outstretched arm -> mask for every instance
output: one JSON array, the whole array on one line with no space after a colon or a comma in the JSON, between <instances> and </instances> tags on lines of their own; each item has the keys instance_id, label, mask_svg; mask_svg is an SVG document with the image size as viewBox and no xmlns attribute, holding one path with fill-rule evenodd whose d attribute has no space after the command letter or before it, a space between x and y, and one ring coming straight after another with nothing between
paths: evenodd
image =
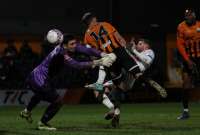
<instances>
[{"instance_id":1,"label":"outstretched arm","mask_svg":"<svg viewBox=\"0 0 200 135\"><path fill-rule=\"evenodd\" d=\"M77 69L91 68L93 64L93 62L92 61L84 62L79 62L70 57L69 55L65 54L64 56L64 60L65 64Z\"/></svg>"},{"instance_id":2,"label":"outstretched arm","mask_svg":"<svg viewBox=\"0 0 200 135\"><path fill-rule=\"evenodd\" d=\"M72 67L77 69L92 68L96 66L103 66L110 67L112 65L113 61L110 57L104 57L100 59L91 61L81 62L77 61L72 58L67 54L64 55L64 60L65 64L66 64Z\"/></svg>"},{"instance_id":3,"label":"outstretched arm","mask_svg":"<svg viewBox=\"0 0 200 135\"><path fill-rule=\"evenodd\" d=\"M101 51L98 50L93 48L90 48L86 46L78 44L76 47L76 51L79 52L83 53L90 56L101 57Z\"/></svg>"},{"instance_id":4,"label":"outstretched arm","mask_svg":"<svg viewBox=\"0 0 200 135\"><path fill-rule=\"evenodd\" d=\"M177 32L177 45L176 43L179 52L184 59L185 61L189 61L189 56L187 54L184 46L185 42L184 38L184 34L181 28L182 27L178 27Z\"/></svg>"}]
</instances>

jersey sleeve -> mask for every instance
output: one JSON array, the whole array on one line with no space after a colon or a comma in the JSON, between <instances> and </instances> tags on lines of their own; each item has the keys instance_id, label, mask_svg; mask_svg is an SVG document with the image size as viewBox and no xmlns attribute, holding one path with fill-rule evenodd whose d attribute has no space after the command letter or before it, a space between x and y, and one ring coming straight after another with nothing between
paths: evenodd
<instances>
[{"instance_id":1,"label":"jersey sleeve","mask_svg":"<svg viewBox=\"0 0 200 135\"><path fill-rule=\"evenodd\" d=\"M93 48L89 48L83 45L78 44L76 47L76 51L79 52L83 53L90 56L101 57L101 52L98 50Z\"/></svg>"},{"instance_id":2,"label":"jersey sleeve","mask_svg":"<svg viewBox=\"0 0 200 135\"><path fill-rule=\"evenodd\" d=\"M106 22L103 22L104 28L105 26L107 30L108 29L110 33L113 33L117 31L114 26L113 27L110 23Z\"/></svg>"},{"instance_id":3,"label":"jersey sleeve","mask_svg":"<svg viewBox=\"0 0 200 135\"><path fill-rule=\"evenodd\" d=\"M79 69L91 68L93 64L92 61L82 62L77 61L72 58L67 54L64 54L64 63L69 66L74 68Z\"/></svg>"},{"instance_id":4,"label":"jersey sleeve","mask_svg":"<svg viewBox=\"0 0 200 135\"><path fill-rule=\"evenodd\" d=\"M151 50L146 50L146 51L141 53L139 52L135 49L134 48L133 52L140 61L148 65L151 65L153 61L155 56L153 51Z\"/></svg>"},{"instance_id":5,"label":"jersey sleeve","mask_svg":"<svg viewBox=\"0 0 200 135\"><path fill-rule=\"evenodd\" d=\"M184 59L186 61L190 60L189 59L189 57L186 52L185 48L184 44L185 45L184 35L184 31L183 27L179 25L177 29L177 44L176 42L177 48L178 50L181 55Z\"/></svg>"}]
</instances>

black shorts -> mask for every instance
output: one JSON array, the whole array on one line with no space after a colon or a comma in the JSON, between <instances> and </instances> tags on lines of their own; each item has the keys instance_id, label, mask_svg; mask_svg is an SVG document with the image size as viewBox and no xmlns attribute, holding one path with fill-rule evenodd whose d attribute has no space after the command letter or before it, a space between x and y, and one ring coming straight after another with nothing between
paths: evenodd
<instances>
[{"instance_id":1,"label":"black shorts","mask_svg":"<svg viewBox=\"0 0 200 135\"><path fill-rule=\"evenodd\" d=\"M126 71L129 71L135 74L139 73L141 72L138 65L137 64L133 59L127 52L124 47L119 48L115 49L113 53L115 53L115 54L117 57L116 63L117 63L119 67L123 67Z\"/></svg>"},{"instance_id":2,"label":"black shorts","mask_svg":"<svg viewBox=\"0 0 200 135\"><path fill-rule=\"evenodd\" d=\"M120 47L122 48L118 48L113 51L113 52L116 56L117 58L115 62L113 64L109 69L109 73L110 72L114 74L115 77L113 77L113 75L111 75L112 80L113 78L118 78L119 81L120 80L122 76L122 68L126 70L127 72L131 72L134 75L138 73L142 73L141 72L138 65L137 64L133 59L126 51L124 47Z\"/></svg>"},{"instance_id":3,"label":"black shorts","mask_svg":"<svg viewBox=\"0 0 200 135\"><path fill-rule=\"evenodd\" d=\"M198 85L199 87L200 83L200 58L192 58L191 60L195 63L195 67L192 69L189 68L187 63L184 61L183 64L183 72L186 72L190 77L191 75L192 80L194 85Z\"/></svg>"},{"instance_id":4,"label":"black shorts","mask_svg":"<svg viewBox=\"0 0 200 135\"><path fill-rule=\"evenodd\" d=\"M33 93L39 97L40 97L40 100L46 101L51 103L54 102L58 99L59 95L54 87L52 87L52 85L48 82L46 82L44 86L40 87L39 88L36 84L35 86L34 84L31 80L31 82L27 79L26 83L26 87L31 90L33 91Z\"/></svg>"}]
</instances>

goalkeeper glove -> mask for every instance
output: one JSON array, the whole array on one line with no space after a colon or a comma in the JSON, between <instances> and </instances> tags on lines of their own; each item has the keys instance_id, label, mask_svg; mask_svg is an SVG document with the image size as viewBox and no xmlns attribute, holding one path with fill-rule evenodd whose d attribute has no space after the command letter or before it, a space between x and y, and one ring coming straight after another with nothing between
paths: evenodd
<instances>
[{"instance_id":1,"label":"goalkeeper glove","mask_svg":"<svg viewBox=\"0 0 200 135\"><path fill-rule=\"evenodd\" d=\"M110 67L112 65L113 61L110 57L104 57L98 60L94 60L93 63L93 67L98 66L103 66Z\"/></svg>"}]
</instances>

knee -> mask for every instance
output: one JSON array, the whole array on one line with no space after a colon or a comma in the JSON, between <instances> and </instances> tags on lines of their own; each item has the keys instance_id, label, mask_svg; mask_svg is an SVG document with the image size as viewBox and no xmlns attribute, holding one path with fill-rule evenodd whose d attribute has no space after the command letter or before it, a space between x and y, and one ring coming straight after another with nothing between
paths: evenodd
<instances>
[{"instance_id":1,"label":"knee","mask_svg":"<svg viewBox=\"0 0 200 135\"><path fill-rule=\"evenodd\" d=\"M55 101L55 103L59 105L60 106L62 106L64 103L64 99L60 96L59 95Z\"/></svg>"}]
</instances>

